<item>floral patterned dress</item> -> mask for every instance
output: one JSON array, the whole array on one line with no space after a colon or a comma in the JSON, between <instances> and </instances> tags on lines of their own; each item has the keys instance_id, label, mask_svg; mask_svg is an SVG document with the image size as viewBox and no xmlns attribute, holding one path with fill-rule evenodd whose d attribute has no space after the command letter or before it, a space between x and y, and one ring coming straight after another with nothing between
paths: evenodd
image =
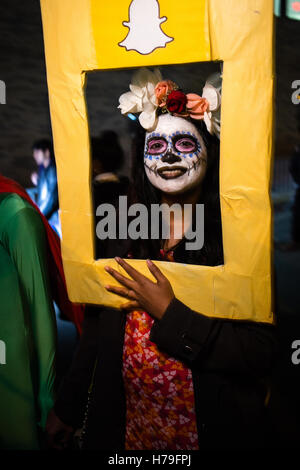
<instances>
[{"instance_id":1,"label":"floral patterned dress","mask_svg":"<svg viewBox=\"0 0 300 470\"><path fill-rule=\"evenodd\" d=\"M127 412L126 419L126 439L125 446L126 450L198 450L198 444L192 375L191 370L180 361L160 351L155 344L149 340L150 333L154 320L147 312L133 311L127 315L123 353L123 375L125 387ZM173 262L173 252L165 252L161 249L161 257Z\"/></svg>"}]
</instances>

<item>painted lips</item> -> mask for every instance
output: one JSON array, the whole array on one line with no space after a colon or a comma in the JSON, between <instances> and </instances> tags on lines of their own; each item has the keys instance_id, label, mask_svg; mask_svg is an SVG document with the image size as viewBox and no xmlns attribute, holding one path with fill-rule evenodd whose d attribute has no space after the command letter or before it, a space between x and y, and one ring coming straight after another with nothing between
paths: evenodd
<instances>
[{"instance_id":1,"label":"painted lips","mask_svg":"<svg viewBox=\"0 0 300 470\"><path fill-rule=\"evenodd\" d=\"M164 179L174 179L179 177L186 173L187 169L188 168L177 166L173 166L175 167L163 167L158 169L157 171L160 176Z\"/></svg>"}]
</instances>

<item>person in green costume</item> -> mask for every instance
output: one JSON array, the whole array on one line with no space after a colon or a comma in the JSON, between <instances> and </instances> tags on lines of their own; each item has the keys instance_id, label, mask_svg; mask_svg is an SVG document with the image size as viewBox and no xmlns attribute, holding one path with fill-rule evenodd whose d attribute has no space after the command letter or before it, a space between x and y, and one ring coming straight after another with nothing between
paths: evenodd
<instances>
[{"instance_id":1,"label":"person in green costume","mask_svg":"<svg viewBox=\"0 0 300 470\"><path fill-rule=\"evenodd\" d=\"M0 449L29 450L41 449L41 438L49 410L53 405L53 397L55 373L56 330L56 322L52 299L47 261L47 250L46 231L40 215L36 209L22 197L15 193L0 193L0 339L2 347L0 366Z\"/></svg>"}]
</instances>

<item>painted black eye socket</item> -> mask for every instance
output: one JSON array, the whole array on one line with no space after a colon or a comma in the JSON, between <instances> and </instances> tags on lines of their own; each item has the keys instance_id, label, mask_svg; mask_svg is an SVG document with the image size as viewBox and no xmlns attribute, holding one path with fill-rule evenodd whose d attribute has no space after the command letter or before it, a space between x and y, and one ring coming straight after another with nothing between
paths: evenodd
<instances>
[{"instance_id":1,"label":"painted black eye socket","mask_svg":"<svg viewBox=\"0 0 300 470\"><path fill-rule=\"evenodd\" d=\"M174 138L173 140L173 144L175 148L178 152L185 153L192 153L198 150L200 146L199 142L193 136L186 134L182 134L184 135L179 135Z\"/></svg>"}]
</instances>

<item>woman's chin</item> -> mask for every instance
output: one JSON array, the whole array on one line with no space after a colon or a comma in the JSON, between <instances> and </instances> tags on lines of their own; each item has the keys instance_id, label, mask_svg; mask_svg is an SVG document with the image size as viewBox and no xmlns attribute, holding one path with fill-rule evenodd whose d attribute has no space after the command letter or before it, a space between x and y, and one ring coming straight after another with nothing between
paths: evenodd
<instances>
[{"instance_id":1,"label":"woman's chin","mask_svg":"<svg viewBox=\"0 0 300 470\"><path fill-rule=\"evenodd\" d=\"M159 188L163 195L164 194L172 196L181 195L185 194L189 192L194 188L192 187L186 187L186 186L182 188L172 188L170 187L162 189L163 188Z\"/></svg>"},{"instance_id":2,"label":"woman's chin","mask_svg":"<svg viewBox=\"0 0 300 470\"><path fill-rule=\"evenodd\" d=\"M177 181L174 185L174 181L168 180L168 183L167 183L163 185L156 186L156 188L160 190L162 194L171 195L169 196L182 195L197 189L201 183L200 181L195 181L188 184L187 185L185 181L181 186Z\"/></svg>"}]
</instances>

